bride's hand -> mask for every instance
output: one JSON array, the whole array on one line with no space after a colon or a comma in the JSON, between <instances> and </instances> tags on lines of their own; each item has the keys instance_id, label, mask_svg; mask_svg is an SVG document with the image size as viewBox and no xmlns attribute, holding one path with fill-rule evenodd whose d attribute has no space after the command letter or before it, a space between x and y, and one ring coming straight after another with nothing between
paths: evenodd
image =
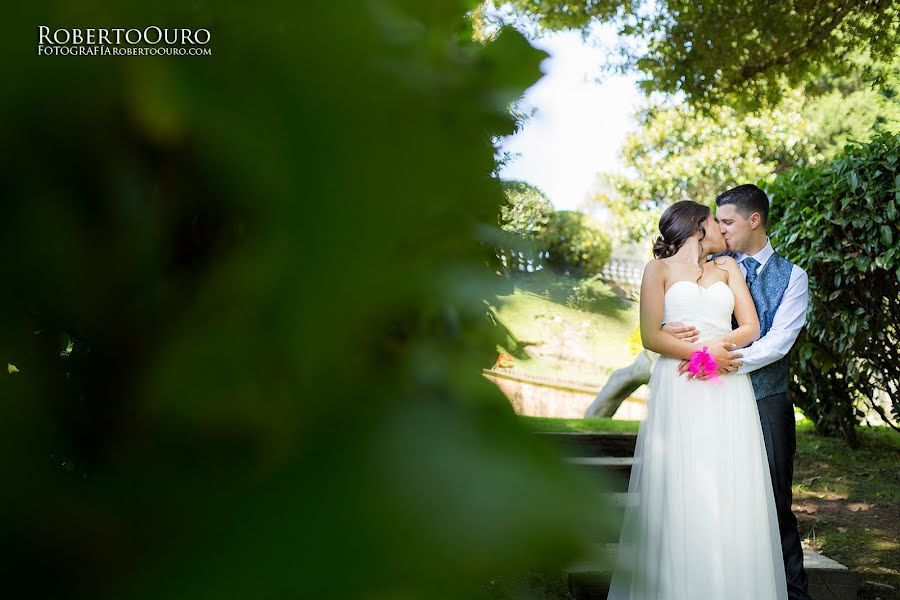
<instances>
[{"instance_id":1,"label":"bride's hand","mask_svg":"<svg viewBox=\"0 0 900 600\"><path fill-rule=\"evenodd\" d=\"M695 374L689 371L689 362L691 361L686 360L682 360L678 365L676 370L678 375L682 375L686 373L689 379L695 378Z\"/></svg>"},{"instance_id":2,"label":"bride's hand","mask_svg":"<svg viewBox=\"0 0 900 600\"><path fill-rule=\"evenodd\" d=\"M690 361L686 360L682 360L677 367L677 372L679 376L687 373L687 379L693 379L704 380L708 379L708 375L705 370L701 368L700 372L695 374L689 370ZM720 375L728 372L722 368L718 368L718 372Z\"/></svg>"},{"instance_id":3,"label":"bride's hand","mask_svg":"<svg viewBox=\"0 0 900 600\"><path fill-rule=\"evenodd\" d=\"M733 351L737 345L726 341L723 337L704 342L703 346L707 346L707 351L716 361L718 367L717 372L720 375L735 373L743 362L736 360L744 355ZM709 379L709 374L703 369L696 374L689 371L689 360L682 360L676 368L678 376L686 374L688 379L692 379L705 380ZM702 347L698 347L697 350L702 350Z\"/></svg>"},{"instance_id":4,"label":"bride's hand","mask_svg":"<svg viewBox=\"0 0 900 600\"><path fill-rule=\"evenodd\" d=\"M701 369L700 373L694 374L688 371L688 379L707 380L709 379L709 374L704 370L706 369ZM737 368L730 369L722 367L717 368L717 374L720 376L730 374L735 372ZM687 364L687 360L683 362Z\"/></svg>"},{"instance_id":5,"label":"bride's hand","mask_svg":"<svg viewBox=\"0 0 900 600\"><path fill-rule=\"evenodd\" d=\"M736 371L736 368L732 369L725 368L720 366L717 370L717 375L721 376L730 374ZM709 375L704 371L699 375L698 374L697 379L705 380L709 379Z\"/></svg>"}]
</instances>

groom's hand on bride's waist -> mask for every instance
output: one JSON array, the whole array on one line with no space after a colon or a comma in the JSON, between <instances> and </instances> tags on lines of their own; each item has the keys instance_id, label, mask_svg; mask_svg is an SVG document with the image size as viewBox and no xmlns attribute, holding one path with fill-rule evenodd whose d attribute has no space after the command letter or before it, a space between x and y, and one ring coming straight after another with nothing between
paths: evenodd
<instances>
[{"instance_id":1,"label":"groom's hand on bride's waist","mask_svg":"<svg viewBox=\"0 0 900 600\"><path fill-rule=\"evenodd\" d=\"M697 341L699 334L696 327L685 325L679 322L670 322L663 325L662 330L672 335L678 339L693 343Z\"/></svg>"}]
</instances>

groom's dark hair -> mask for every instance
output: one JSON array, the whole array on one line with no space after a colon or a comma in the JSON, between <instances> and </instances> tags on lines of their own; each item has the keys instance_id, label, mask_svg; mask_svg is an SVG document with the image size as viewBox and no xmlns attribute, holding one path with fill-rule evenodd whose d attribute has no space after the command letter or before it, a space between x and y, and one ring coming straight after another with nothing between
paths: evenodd
<instances>
[{"instance_id":1,"label":"groom's dark hair","mask_svg":"<svg viewBox=\"0 0 900 600\"><path fill-rule=\"evenodd\" d=\"M743 184L728 190L716 197L716 205L720 206L728 204L734 204L737 210L743 217L747 218L755 212L760 213L762 220L762 225L766 227L769 210L769 201L767 196L764 191L755 185L751 184Z\"/></svg>"}]
</instances>

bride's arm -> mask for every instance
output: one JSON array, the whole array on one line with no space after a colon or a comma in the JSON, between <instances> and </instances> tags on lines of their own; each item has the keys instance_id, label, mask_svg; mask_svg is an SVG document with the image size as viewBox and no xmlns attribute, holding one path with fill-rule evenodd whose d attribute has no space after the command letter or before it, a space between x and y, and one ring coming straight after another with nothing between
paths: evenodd
<instances>
[{"instance_id":1,"label":"bride's arm","mask_svg":"<svg viewBox=\"0 0 900 600\"><path fill-rule=\"evenodd\" d=\"M746 347L759 338L760 332L760 326L756 308L743 274L734 258L730 257L720 257L715 259L718 265L724 267L728 272L728 284L732 291L735 299L734 316L739 326L723 338L734 343L739 348Z\"/></svg>"},{"instance_id":2,"label":"bride's arm","mask_svg":"<svg viewBox=\"0 0 900 600\"><path fill-rule=\"evenodd\" d=\"M701 349L694 343L685 342L661 330L664 313L665 275L667 268L665 264L658 260L652 260L645 267L641 283L640 302L640 330L642 343L645 348L662 355L689 360L693 351Z\"/></svg>"}]
</instances>

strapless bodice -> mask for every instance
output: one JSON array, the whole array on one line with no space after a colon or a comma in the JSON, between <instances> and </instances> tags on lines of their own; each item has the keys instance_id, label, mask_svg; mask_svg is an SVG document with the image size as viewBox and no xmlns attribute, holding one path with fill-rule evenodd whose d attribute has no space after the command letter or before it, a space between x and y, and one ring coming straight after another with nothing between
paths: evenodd
<instances>
[{"instance_id":1,"label":"strapless bodice","mask_svg":"<svg viewBox=\"0 0 900 600\"><path fill-rule=\"evenodd\" d=\"M696 327L699 333L698 341L703 341L725 335L732 330L731 323L735 300L733 293L727 283L720 281L706 288L692 281L682 280L674 283L665 294L663 324L670 322L678 322Z\"/></svg>"}]
</instances>

